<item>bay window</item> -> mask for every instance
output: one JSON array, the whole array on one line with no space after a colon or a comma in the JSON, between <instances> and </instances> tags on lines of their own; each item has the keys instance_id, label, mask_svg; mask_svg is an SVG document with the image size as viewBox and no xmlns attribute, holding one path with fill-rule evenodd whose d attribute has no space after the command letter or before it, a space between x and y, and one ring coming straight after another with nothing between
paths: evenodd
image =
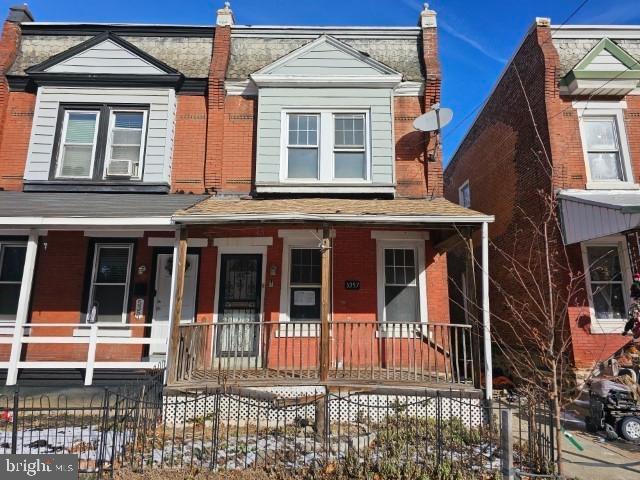
<instances>
[{"instance_id":1,"label":"bay window","mask_svg":"<svg viewBox=\"0 0 640 480\"><path fill-rule=\"evenodd\" d=\"M367 111L340 111L320 110L318 111L290 111L283 114L282 180L301 183L327 183L331 182L360 183L369 181L370 177L369 124Z\"/></svg>"}]
</instances>

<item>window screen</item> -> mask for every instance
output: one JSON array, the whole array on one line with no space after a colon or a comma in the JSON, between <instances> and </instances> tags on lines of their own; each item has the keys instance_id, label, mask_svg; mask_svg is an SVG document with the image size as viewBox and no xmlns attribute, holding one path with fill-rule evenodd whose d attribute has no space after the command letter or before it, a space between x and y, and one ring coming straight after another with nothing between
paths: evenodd
<instances>
[{"instance_id":1,"label":"window screen","mask_svg":"<svg viewBox=\"0 0 640 480\"><path fill-rule=\"evenodd\" d=\"M133 164L133 176L139 176L139 166L143 136L144 112L140 111L113 111L113 117L112 130L110 133L111 137L110 158L114 160L130 160Z\"/></svg>"}]
</instances>

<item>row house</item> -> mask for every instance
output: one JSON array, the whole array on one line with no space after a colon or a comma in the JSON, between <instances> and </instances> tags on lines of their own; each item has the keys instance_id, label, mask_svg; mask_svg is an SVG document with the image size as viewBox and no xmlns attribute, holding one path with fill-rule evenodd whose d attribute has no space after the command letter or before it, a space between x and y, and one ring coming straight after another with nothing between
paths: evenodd
<instances>
[{"instance_id":1,"label":"row house","mask_svg":"<svg viewBox=\"0 0 640 480\"><path fill-rule=\"evenodd\" d=\"M82 373L87 385L98 375L151 368L165 362L169 387L188 388L235 384L252 387L282 385L444 385L478 392L482 351L490 360L490 345L482 345L481 334L489 328L487 302L484 327L451 324L449 316L446 253L453 237L486 229L492 218L443 199L441 152L437 134L414 131L412 121L440 101L440 79L435 12L424 9L418 27L266 27L237 25L228 4L218 12L215 26L38 23L24 6L11 9L0 45L3 77L0 104L0 365L7 370L7 385L43 369Z\"/></svg>"},{"instance_id":2,"label":"row house","mask_svg":"<svg viewBox=\"0 0 640 480\"><path fill-rule=\"evenodd\" d=\"M640 209L640 26L615 26L551 25L549 19L539 18L528 32L504 71L445 172L445 196L449 199L494 215L496 219L490 230L491 241L504 250L517 251L518 238L529 229L528 220L544 209L538 192L553 193L557 199L562 238L553 239L566 246L568 269L581 278L568 310L565 329L571 341L571 361L579 376L620 349L629 340L621 335L631 300L629 295L633 274L640 273L639 239ZM490 266L499 283L509 286L505 257L492 250ZM492 304L496 312L506 312L505 300L493 291Z\"/></svg>"}]
</instances>

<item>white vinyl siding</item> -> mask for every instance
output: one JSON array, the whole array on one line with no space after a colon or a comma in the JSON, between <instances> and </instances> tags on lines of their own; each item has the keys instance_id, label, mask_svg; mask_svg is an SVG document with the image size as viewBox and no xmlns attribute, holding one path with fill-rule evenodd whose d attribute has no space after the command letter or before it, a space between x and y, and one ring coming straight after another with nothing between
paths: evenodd
<instances>
[{"instance_id":1,"label":"white vinyl siding","mask_svg":"<svg viewBox=\"0 0 640 480\"><path fill-rule=\"evenodd\" d=\"M57 121L60 104L109 104L115 106L119 104L149 105L146 139L144 150L142 181L153 183L169 183L173 138L175 119L175 92L171 89L153 89L95 88L55 87L39 87L24 178L28 181L47 181L52 160Z\"/></svg>"}]
</instances>

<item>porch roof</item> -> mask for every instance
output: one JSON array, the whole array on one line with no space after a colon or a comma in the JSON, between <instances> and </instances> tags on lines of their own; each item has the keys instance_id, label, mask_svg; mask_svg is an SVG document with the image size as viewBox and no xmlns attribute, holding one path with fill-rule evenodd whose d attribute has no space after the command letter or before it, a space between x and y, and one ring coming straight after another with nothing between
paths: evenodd
<instances>
[{"instance_id":1,"label":"porch roof","mask_svg":"<svg viewBox=\"0 0 640 480\"><path fill-rule=\"evenodd\" d=\"M201 195L175 194L128 194L88 193L18 192L0 191L0 227L9 228L72 226L164 226L170 226L172 222L171 217L174 212L190 206L208 197Z\"/></svg>"},{"instance_id":2,"label":"porch roof","mask_svg":"<svg viewBox=\"0 0 640 480\"><path fill-rule=\"evenodd\" d=\"M286 222L309 221L363 223L454 223L474 224L493 221L493 217L460 206L442 198L420 199L346 199L324 198L268 199L223 199L211 197L199 203L176 213L173 218L176 223L223 223L252 221L261 222Z\"/></svg>"},{"instance_id":3,"label":"porch roof","mask_svg":"<svg viewBox=\"0 0 640 480\"><path fill-rule=\"evenodd\" d=\"M562 190L558 194L560 204L564 237L565 244L572 244L619 233L640 227L640 190L612 191Z\"/></svg>"}]
</instances>

